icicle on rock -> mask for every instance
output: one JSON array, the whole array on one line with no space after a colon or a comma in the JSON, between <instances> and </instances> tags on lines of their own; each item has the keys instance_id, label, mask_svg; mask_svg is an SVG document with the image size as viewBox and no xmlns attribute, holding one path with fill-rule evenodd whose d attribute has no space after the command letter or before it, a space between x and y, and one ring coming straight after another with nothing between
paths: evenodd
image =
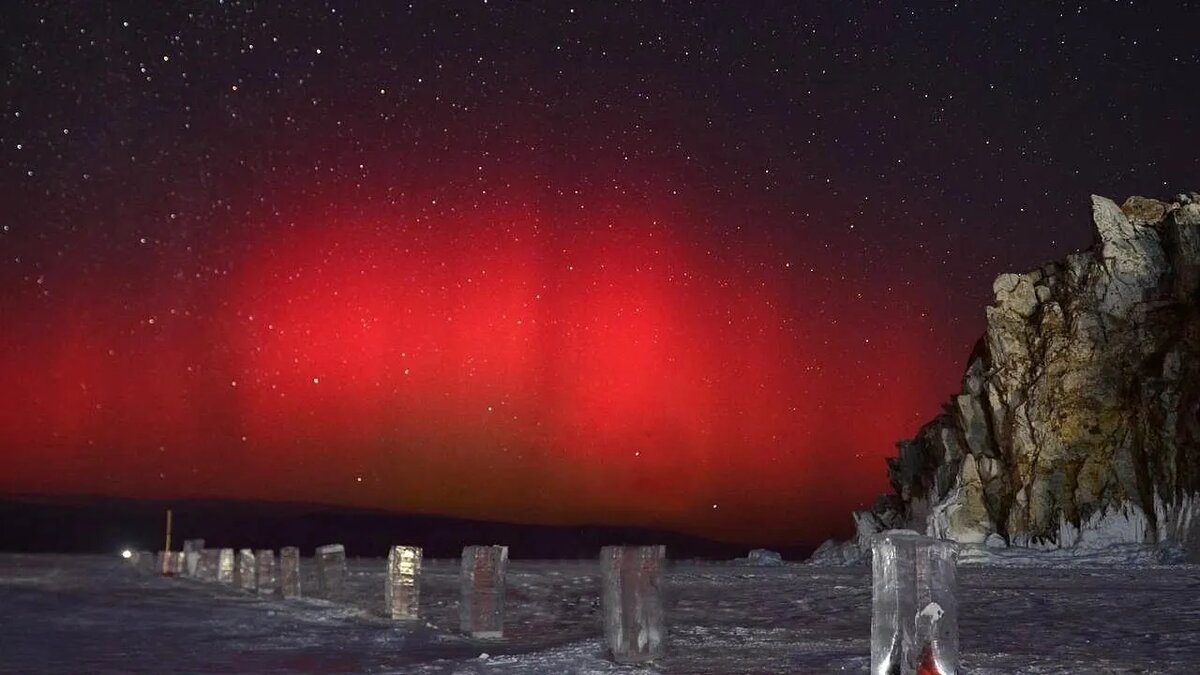
<instances>
[{"instance_id":1,"label":"icicle on rock","mask_svg":"<svg viewBox=\"0 0 1200 675\"><path fill-rule=\"evenodd\" d=\"M873 600L871 634L871 675L956 675L959 665L956 584L957 546L952 542L923 536L908 530L892 530L872 537Z\"/></svg>"},{"instance_id":2,"label":"icicle on rock","mask_svg":"<svg viewBox=\"0 0 1200 675\"><path fill-rule=\"evenodd\" d=\"M618 663L641 663L651 661L662 656L665 649L665 614L660 587L661 572L665 559L665 546L606 546L601 549L601 606L606 642L614 661Z\"/></svg>"},{"instance_id":3,"label":"icicle on rock","mask_svg":"<svg viewBox=\"0 0 1200 675\"><path fill-rule=\"evenodd\" d=\"M256 562L254 552L250 549L240 549L237 554L237 558L235 570L235 586L240 589L253 592L256 588Z\"/></svg>"},{"instance_id":4,"label":"icicle on rock","mask_svg":"<svg viewBox=\"0 0 1200 675\"><path fill-rule=\"evenodd\" d=\"M390 550L388 558L387 577L385 583L385 613L393 619L402 620L416 620L419 615L419 581L422 557L422 548L407 546L393 546Z\"/></svg>"},{"instance_id":5,"label":"icicle on rock","mask_svg":"<svg viewBox=\"0 0 1200 675\"><path fill-rule=\"evenodd\" d=\"M297 547L282 547L280 551L279 563L280 593L284 599L297 598L301 596L300 553Z\"/></svg>"},{"instance_id":6,"label":"icicle on rock","mask_svg":"<svg viewBox=\"0 0 1200 675\"><path fill-rule=\"evenodd\" d=\"M259 595L270 595L276 593L278 584L274 551L270 549L258 550L255 556L255 584Z\"/></svg>"},{"instance_id":7,"label":"icicle on rock","mask_svg":"<svg viewBox=\"0 0 1200 675\"><path fill-rule=\"evenodd\" d=\"M462 553L460 581L461 589L460 614L460 626L463 633L475 638L493 639L503 637L505 578L508 554L508 546L466 546Z\"/></svg>"},{"instance_id":8,"label":"icicle on rock","mask_svg":"<svg viewBox=\"0 0 1200 675\"><path fill-rule=\"evenodd\" d=\"M319 596L328 600L339 600L344 597L347 573L346 557L343 545L339 544L331 544L316 548L315 556L317 565L317 591Z\"/></svg>"}]
</instances>

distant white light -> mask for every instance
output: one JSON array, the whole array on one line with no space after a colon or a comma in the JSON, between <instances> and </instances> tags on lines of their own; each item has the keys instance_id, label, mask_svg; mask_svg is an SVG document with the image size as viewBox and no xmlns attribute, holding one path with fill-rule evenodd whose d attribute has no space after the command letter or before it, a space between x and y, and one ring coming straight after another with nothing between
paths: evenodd
<instances>
[{"instance_id":1,"label":"distant white light","mask_svg":"<svg viewBox=\"0 0 1200 675\"><path fill-rule=\"evenodd\" d=\"M121 555L123 559L128 559L132 558L132 551L128 549L121 551Z\"/></svg>"}]
</instances>

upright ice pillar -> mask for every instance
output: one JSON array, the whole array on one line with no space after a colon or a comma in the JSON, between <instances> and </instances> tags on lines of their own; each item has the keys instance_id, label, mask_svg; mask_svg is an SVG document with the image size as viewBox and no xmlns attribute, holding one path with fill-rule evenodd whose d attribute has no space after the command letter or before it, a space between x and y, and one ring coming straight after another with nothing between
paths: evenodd
<instances>
[{"instance_id":1,"label":"upright ice pillar","mask_svg":"<svg viewBox=\"0 0 1200 675\"><path fill-rule=\"evenodd\" d=\"M299 549L295 547L282 547L280 551L279 563L280 593L283 598L287 599L301 597L300 557Z\"/></svg>"},{"instance_id":2,"label":"upright ice pillar","mask_svg":"<svg viewBox=\"0 0 1200 675\"><path fill-rule=\"evenodd\" d=\"M317 588L319 596L331 600L339 600L344 596L347 571L345 551L343 545L339 544L324 545L317 548L315 554L317 566Z\"/></svg>"},{"instance_id":3,"label":"upright ice pillar","mask_svg":"<svg viewBox=\"0 0 1200 675\"><path fill-rule=\"evenodd\" d=\"M601 549L601 608L606 642L614 660L619 663L639 663L651 661L663 655L666 635L664 609L660 587L661 570L665 560L665 546L606 546Z\"/></svg>"},{"instance_id":4,"label":"upright ice pillar","mask_svg":"<svg viewBox=\"0 0 1200 675\"><path fill-rule=\"evenodd\" d=\"M183 562L183 553L180 551L159 551L156 563L156 569L161 575L168 576L175 576L181 574Z\"/></svg>"},{"instance_id":5,"label":"upright ice pillar","mask_svg":"<svg viewBox=\"0 0 1200 675\"><path fill-rule=\"evenodd\" d=\"M468 546L463 549L460 580L461 587L460 616L461 632L475 638L499 638L503 636L505 593L505 577L508 553L508 546Z\"/></svg>"},{"instance_id":6,"label":"upright ice pillar","mask_svg":"<svg viewBox=\"0 0 1200 675\"><path fill-rule=\"evenodd\" d=\"M872 541L873 605L871 632L871 675L955 675L959 664L956 586L957 546L952 542L926 537L908 530L893 530L876 535Z\"/></svg>"},{"instance_id":7,"label":"upright ice pillar","mask_svg":"<svg viewBox=\"0 0 1200 675\"><path fill-rule=\"evenodd\" d=\"M137 569L142 572L153 573L156 571L154 553L150 551L139 551L133 556Z\"/></svg>"},{"instance_id":8,"label":"upright ice pillar","mask_svg":"<svg viewBox=\"0 0 1200 675\"><path fill-rule=\"evenodd\" d=\"M276 592L278 583L277 578L274 551L269 549L256 551L255 560L255 584L259 595L270 595Z\"/></svg>"},{"instance_id":9,"label":"upright ice pillar","mask_svg":"<svg viewBox=\"0 0 1200 675\"><path fill-rule=\"evenodd\" d=\"M205 541L202 539L192 539L183 541L183 554L184 558L185 576L194 577L198 576L198 568Z\"/></svg>"},{"instance_id":10,"label":"upright ice pillar","mask_svg":"<svg viewBox=\"0 0 1200 675\"><path fill-rule=\"evenodd\" d=\"M232 585L234 581L235 559L234 549L230 548L221 548L218 554L218 563L216 579L219 583Z\"/></svg>"},{"instance_id":11,"label":"upright ice pillar","mask_svg":"<svg viewBox=\"0 0 1200 675\"><path fill-rule=\"evenodd\" d=\"M235 569L235 586L243 590L254 591L256 588L256 563L255 556L252 550L248 549L240 549L237 554L237 559Z\"/></svg>"},{"instance_id":12,"label":"upright ice pillar","mask_svg":"<svg viewBox=\"0 0 1200 675\"><path fill-rule=\"evenodd\" d=\"M220 564L220 549L204 549L199 552L199 557L195 574L196 578L205 581L217 581Z\"/></svg>"},{"instance_id":13,"label":"upright ice pillar","mask_svg":"<svg viewBox=\"0 0 1200 675\"><path fill-rule=\"evenodd\" d=\"M385 612L393 619L413 620L419 617L419 583L422 555L422 549L418 547L404 546L393 546L389 552L387 574L385 585Z\"/></svg>"}]
</instances>

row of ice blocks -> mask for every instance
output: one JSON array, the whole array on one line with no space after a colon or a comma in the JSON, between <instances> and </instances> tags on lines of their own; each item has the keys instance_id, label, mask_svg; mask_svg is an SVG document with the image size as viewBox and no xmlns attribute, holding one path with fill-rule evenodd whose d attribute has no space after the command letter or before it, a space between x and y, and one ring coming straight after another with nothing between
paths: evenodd
<instances>
[{"instance_id":1,"label":"row of ice blocks","mask_svg":"<svg viewBox=\"0 0 1200 675\"><path fill-rule=\"evenodd\" d=\"M601 600L606 640L615 659L620 662L647 662L662 654L665 635L665 616L660 590L661 569L665 560L665 546L612 546L603 548L600 556L602 585ZM277 589L284 598L300 597L300 552L295 546L280 549L278 570L273 550L227 549L205 549L203 540L187 540L182 552L160 552L161 564L202 580L230 583L243 589L269 595ZM506 546L467 546L462 552L460 580L460 628L463 633L479 639L503 637L508 550ZM412 620L419 618L422 551L419 547L395 546L389 552L385 589L385 608L393 619ZM344 599L347 570L344 546L333 544L316 549L317 592L327 599Z\"/></svg>"},{"instance_id":2,"label":"row of ice blocks","mask_svg":"<svg viewBox=\"0 0 1200 675\"><path fill-rule=\"evenodd\" d=\"M503 627L508 551L507 546L467 546L462 554L460 581L461 586L460 625L462 632L476 638L498 638L503 636ZM385 591L385 608L393 619L411 620L419 618L419 581L422 557L422 549L410 546L394 546L389 553Z\"/></svg>"},{"instance_id":3,"label":"row of ice blocks","mask_svg":"<svg viewBox=\"0 0 1200 675\"><path fill-rule=\"evenodd\" d=\"M273 594L277 590L285 598L300 597L299 549L285 546L280 552L278 570L274 551L267 549L261 550L241 549L236 552L232 548L216 549L204 549L204 540L185 540L182 552L159 552L160 569L165 573L194 577L200 580L231 584L235 587L265 595Z\"/></svg>"},{"instance_id":4,"label":"row of ice blocks","mask_svg":"<svg viewBox=\"0 0 1200 675\"><path fill-rule=\"evenodd\" d=\"M242 549L235 554L234 549L205 549L203 540L186 540L184 544L181 567L183 573L201 580L232 584L241 589L267 594L275 592L276 588L284 598L296 598L301 596L300 551L295 547L282 547L277 572L274 551ZM318 595L331 600L341 600L345 598L347 570L344 546L338 544L319 547L316 551ZM173 555L164 551L163 556Z\"/></svg>"},{"instance_id":5,"label":"row of ice blocks","mask_svg":"<svg viewBox=\"0 0 1200 675\"><path fill-rule=\"evenodd\" d=\"M957 619L956 546L951 542L925 537L910 531L891 531L878 536L873 543L872 675L956 675L959 661ZM664 546L612 546L601 549L601 606L606 644L615 662L634 663L653 661L663 655L666 636L665 613L661 590L661 576L665 558ZM460 618L462 631L475 637L501 637L503 628L504 573L507 562L507 547L466 547L462 557ZM393 618L417 618L421 552L419 548L398 546L390 551L386 592L387 604Z\"/></svg>"},{"instance_id":6,"label":"row of ice blocks","mask_svg":"<svg viewBox=\"0 0 1200 675\"><path fill-rule=\"evenodd\" d=\"M873 600L871 632L871 671L873 675L952 675L958 672L958 649L956 567L957 549L952 542L926 537L905 529L877 534L872 543ZM665 615L660 586L665 554L664 546L611 546L601 549L601 605L606 643L615 661L626 663L652 661L662 655L665 638ZM202 540L188 540L180 553L163 552L158 558L157 569L238 585L242 588L270 594L277 587L285 599L300 596L300 551L294 547L281 548L277 576L273 551L241 549L235 559L233 549L204 549ZM505 546L469 546L464 549L461 564L460 630L476 638L497 638L503 635L505 584L508 550ZM416 547L394 546L389 553L385 591L385 609L393 619L417 619L419 615L422 550ZM343 598L347 571L344 546L334 544L316 549L318 592L328 599ZM140 569L153 563L150 552L138 552L133 561Z\"/></svg>"},{"instance_id":7,"label":"row of ice blocks","mask_svg":"<svg viewBox=\"0 0 1200 675\"><path fill-rule=\"evenodd\" d=\"M601 555L602 591L601 600L606 640L615 660L625 663L650 661L662 655L665 638L665 615L660 589L661 572L665 558L665 546L614 546L603 548ZM506 546L467 546L462 553L460 580L460 627L462 632L475 638L498 638L503 636L505 585L508 550ZM385 591L385 606L393 619L416 619L419 615L419 579L423 552L418 547L396 546L390 550Z\"/></svg>"}]
</instances>

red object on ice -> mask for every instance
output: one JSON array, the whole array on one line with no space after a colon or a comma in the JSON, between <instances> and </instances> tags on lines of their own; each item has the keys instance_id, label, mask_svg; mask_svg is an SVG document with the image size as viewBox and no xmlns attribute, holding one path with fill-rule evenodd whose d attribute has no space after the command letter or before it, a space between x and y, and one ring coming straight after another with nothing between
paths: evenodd
<instances>
[{"instance_id":1,"label":"red object on ice","mask_svg":"<svg viewBox=\"0 0 1200 675\"><path fill-rule=\"evenodd\" d=\"M924 647L916 673L916 675L942 675L940 670L936 665L933 656L932 646L928 644Z\"/></svg>"}]
</instances>

